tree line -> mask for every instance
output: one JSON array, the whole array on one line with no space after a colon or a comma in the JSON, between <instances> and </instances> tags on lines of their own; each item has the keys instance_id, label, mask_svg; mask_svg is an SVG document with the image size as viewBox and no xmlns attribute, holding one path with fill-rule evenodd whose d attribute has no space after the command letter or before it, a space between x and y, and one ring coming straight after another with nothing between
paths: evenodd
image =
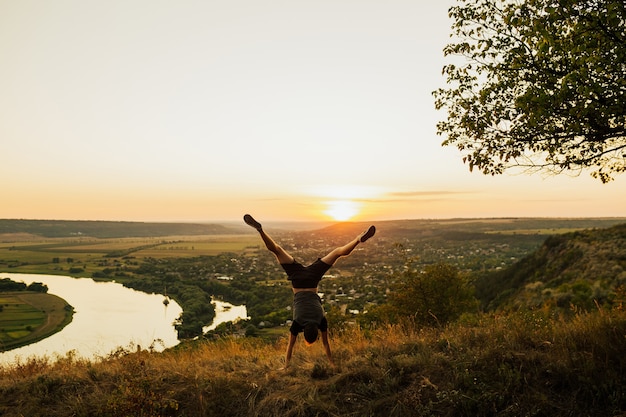
<instances>
[{"instance_id":1,"label":"tree line","mask_svg":"<svg viewBox=\"0 0 626 417\"><path fill-rule=\"evenodd\" d=\"M2 278L0 281L0 292L28 291L43 293L48 293L48 287L44 284L40 282L34 282L28 285L23 282L18 282L14 281L9 278Z\"/></svg>"}]
</instances>

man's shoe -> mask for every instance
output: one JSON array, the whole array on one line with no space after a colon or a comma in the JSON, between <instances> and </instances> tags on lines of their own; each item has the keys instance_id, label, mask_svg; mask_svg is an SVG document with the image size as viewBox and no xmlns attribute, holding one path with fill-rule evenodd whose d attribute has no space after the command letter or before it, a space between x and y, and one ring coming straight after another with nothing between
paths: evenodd
<instances>
[{"instance_id":1,"label":"man's shoe","mask_svg":"<svg viewBox=\"0 0 626 417\"><path fill-rule=\"evenodd\" d=\"M243 219L245 223L259 231L262 229L262 225L254 219L251 215L247 214L245 214L243 218Z\"/></svg>"},{"instance_id":2,"label":"man's shoe","mask_svg":"<svg viewBox=\"0 0 626 417\"><path fill-rule=\"evenodd\" d=\"M371 225L368 229L361 237L359 241L364 242L370 238L375 235L376 230L375 226Z\"/></svg>"}]
</instances>

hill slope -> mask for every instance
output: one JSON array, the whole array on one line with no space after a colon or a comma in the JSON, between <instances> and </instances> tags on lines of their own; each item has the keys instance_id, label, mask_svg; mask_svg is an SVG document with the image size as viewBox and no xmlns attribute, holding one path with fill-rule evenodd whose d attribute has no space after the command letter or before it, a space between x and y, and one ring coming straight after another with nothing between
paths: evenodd
<instances>
[{"instance_id":1,"label":"hill slope","mask_svg":"<svg viewBox=\"0 0 626 417\"><path fill-rule=\"evenodd\" d=\"M282 336L276 344L255 339L227 339L189 344L161 353L119 351L96 363L79 361L69 356L49 365L41 361L32 361L0 370L0 414L6 416L238 416L486 416L550 415L555 416L621 415L626 409L626 359L623 354L626 349L626 313L617 310L580 315L571 320L546 320L545 316L522 314L477 317L474 322L442 329L418 329L410 325L382 326L373 332L347 328L342 334L330 335L339 369L329 368L319 343L308 348L298 342L291 369L280 371L286 339Z\"/></svg>"},{"instance_id":2,"label":"hill slope","mask_svg":"<svg viewBox=\"0 0 626 417\"><path fill-rule=\"evenodd\" d=\"M539 307L549 305L566 308L571 305L585 309L594 308L595 303L603 304L611 301L626 283L626 223L605 229L591 229L553 236L547 239L538 250L506 269L479 279L476 284L478 297L491 308Z\"/></svg>"}]
</instances>

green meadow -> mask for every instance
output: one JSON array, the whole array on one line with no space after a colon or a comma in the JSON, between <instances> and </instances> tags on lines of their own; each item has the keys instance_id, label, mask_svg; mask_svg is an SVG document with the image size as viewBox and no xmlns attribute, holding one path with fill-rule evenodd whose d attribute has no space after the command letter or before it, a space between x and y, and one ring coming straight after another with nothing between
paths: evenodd
<instances>
[{"instance_id":1,"label":"green meadow","mask_svg":"<svg viewBox=\"0 0 626 417\"><path fill-rule=\"evenodd\" d=\"M40 326L45 322L47 317L45 312L22 300L18 294L12 294L0 293L0 303L3 307L0 317L0 340L3 344L12 339L20 338L30 333L32 329Z\"/></svg>"},{"instance_id":2,"label":"green meadow","mask_svg":"<svg viewBox=\"0 0 626 417\"><path fill-rule=\"evenodd\" d=\"M0 351L10 349L29 344L49 336L59 331L71 321L72 314L65 301L59 297L49 294L21 291L17 292L0 292Z\"/></svg>"}]
</instances>

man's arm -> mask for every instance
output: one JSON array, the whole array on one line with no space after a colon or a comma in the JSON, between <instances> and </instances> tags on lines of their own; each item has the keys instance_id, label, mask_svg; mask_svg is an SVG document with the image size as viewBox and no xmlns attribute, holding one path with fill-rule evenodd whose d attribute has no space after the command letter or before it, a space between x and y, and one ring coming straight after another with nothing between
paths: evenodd
<instances>
[{"instance_id":1,"label":"man's arm","mask_svg":"<svg viewBox=\"0 0 626 417\"><path fill-rule=\"evenodd\" d=\"M321 333L323 345L326 353L326 355L330 363L333 367L335 366L333 361L332 356L331 350L328 337L328 332L326 331L322 331Z\"/></svg>"},{"instance_id":2,"label":"man's arm","mask_svg":"<svg viewBox=\"0 0 626 417\"><path fill-rule=\"evenodd\" d=\"M292 333L290 333L290 336L287 349L285 363L285 367L286 369L289 365L292 355L295 344L297 339L297 335L295 335Z\"/></svg>"}]
</instances>

